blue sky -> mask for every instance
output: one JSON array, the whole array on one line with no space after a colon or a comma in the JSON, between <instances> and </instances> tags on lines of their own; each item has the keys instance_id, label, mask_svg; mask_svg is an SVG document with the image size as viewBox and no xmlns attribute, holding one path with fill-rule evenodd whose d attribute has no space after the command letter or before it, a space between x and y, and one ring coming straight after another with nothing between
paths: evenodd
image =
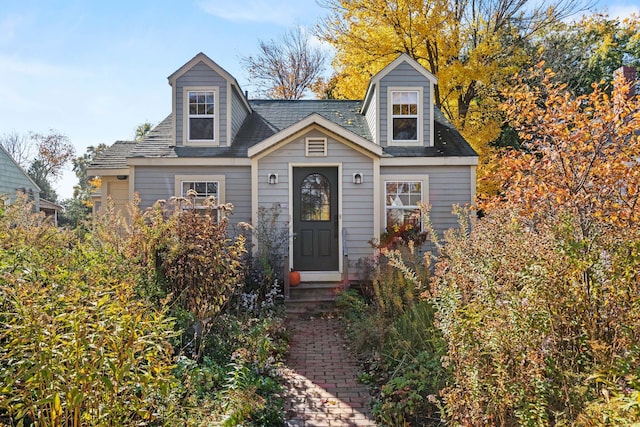
<instances>
[{"instance_id":1,"label":"blue sky","mask_svg":"<svg viewBox=\"0 0 640 427\"><path fill-rule=\"evenodd\" d=\"M146 121L157 123L171 111L171 94L167 77L201 50L233 75L244 90L253 91L246 74L241 67L240 57L257 52L259 40L272 39L296 25L311 27L327 12L312 0L84 0L0 0L0 136L12 132L26 135L30 132L46 133L52 128L68 136L78 155L83 154L89 145L132 139L137 125ZM640 13L640 0L611 0L598 3L615 16L627 16L632 12ZM70 197L77 180L69 169L54 187L62 199Z\"/></svg>"}]
</instances>

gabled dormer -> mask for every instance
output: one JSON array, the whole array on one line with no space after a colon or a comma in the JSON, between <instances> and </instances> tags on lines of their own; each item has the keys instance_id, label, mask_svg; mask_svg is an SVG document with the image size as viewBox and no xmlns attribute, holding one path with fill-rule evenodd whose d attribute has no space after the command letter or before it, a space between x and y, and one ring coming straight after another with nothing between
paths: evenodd
<instances>
[{"instance_id":1,"label":"gabled dormer","mask_svg":"<svg viewBox=\"0 0 640 427\"><path fill-rule=\"evenodd\" d=\"M251 112L251 108L245 96L242 92L235 78L203 53L200 53L168 77L169 83L172 87L172 96L173 138L176 146L230 146L244 120Z\"/></svg>"},{"instance_id":2,"label":"gabled dormer","mask_svg":"<svg viewBox=\"0 0 640 427\"><path fill-rule=\"evenodd\" d=\"M437 78L408 55L403 53L395 60L383 69L371 79L366 93L361 112L366 118L373 141L384 147L390 146L425 147L434 146L434 108L433 99L434 87L437 83Z\"/></svg>"}]
</instances>

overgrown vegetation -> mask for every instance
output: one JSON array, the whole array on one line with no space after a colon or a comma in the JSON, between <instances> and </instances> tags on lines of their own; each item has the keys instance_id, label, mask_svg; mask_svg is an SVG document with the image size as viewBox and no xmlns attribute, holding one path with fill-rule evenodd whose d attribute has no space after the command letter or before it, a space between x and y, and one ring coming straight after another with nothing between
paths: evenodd
<instances>
[{"instance_id":1,"label":"overgrown vegetation","mask_svg":"<svg viewBox=\"0 0 640 427\"><path fill-rule=\"evenodd\" d=\"M368 269L371 277L361 285L359 292L351 290L338 296L338 306L348 325L354 348L362 356L367 372L360 379L378 389L378 398L372 409L382 425L426 425L439 421L442 403L437 393L448 384L450 373L441 366L440 360L446 353L446 343L434 323L434 305L420 296L428 289L431 253L421 254L412 240L395 242L394 249L389 249L382 243L381 254Z\"/></svg>"},{"instance_id":2,"label":"overgrown vegetation","mask_svg":"<svg viewBox=\"0 0 640 427\"><path fill-rule=\"evenodd\" d=\"M29 204L22 198L0 214L0 421L8 425L82 426L87 425L282 425L283 417L275 368L286 346L282 320L276 316L275 301L257 303L265 310L248 312L238 305L238 295L253 292L244 289L246 254L245 236L227 234L227 218L233 207L210 200L196 210L192 198L160 202L145 212L133 209L130 224L109 211L95 222L93 230L84 236L54 227L38 215L31 214ZM274 283L263 283L263 287L273 287Z\"/></svg>"},{"instance_id":3,"label":"overgrown vegetation","mask_svg":"<svg viewBox=\"0 0 640 427\"><path fill-rule=\"evenodd\" d=\"M397 245L397 250L381 247L370 285L359 295L349 291L340 298L358 350L366 357L370 372L365 378L380 387L375 412L384 425L530 425L631 426L640 424L640 233L638 222L640 140L637 131L640 120L640 99L626 96L628 87L620 79L611 96L596 85L588 95L574 97L547 72L538 71L522 80L504 108L520 137L523 150L505 152L501 196L484 202L482 220L470 209L455 208L460 226L445 233L443 242L430 230L428 216L422 219L438 255L434 264L428 254L416 262L413 241ZM539 82L532 88L524 83L528 81Z\"/></svg>"}]
</instances>

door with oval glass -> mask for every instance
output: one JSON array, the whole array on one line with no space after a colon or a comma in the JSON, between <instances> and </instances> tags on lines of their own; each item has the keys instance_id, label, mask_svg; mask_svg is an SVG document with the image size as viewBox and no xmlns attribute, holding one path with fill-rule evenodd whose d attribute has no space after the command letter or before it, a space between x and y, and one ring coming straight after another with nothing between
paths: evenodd
<instances>
[{"instance_id":1,"label":"door with oval glass","mask_svg":"<svg viewBox=\"0 0 640 427\"><path fill-rule=\"evenodd\" d=\"M295 167L293 171L293 229L294 233L293 248L293 266L295 270L304 271L337 271L339 267L338 222L338 167Z\"/></svg>"}]
</instances>

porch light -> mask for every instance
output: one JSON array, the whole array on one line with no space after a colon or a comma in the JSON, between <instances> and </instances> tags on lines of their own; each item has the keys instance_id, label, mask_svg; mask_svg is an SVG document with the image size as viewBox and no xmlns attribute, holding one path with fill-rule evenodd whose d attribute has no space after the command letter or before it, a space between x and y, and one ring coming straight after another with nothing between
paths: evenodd
<instances>
[{"instance_id":1,"label":"porch light","mask_svg":"<svg viewBox=\"0 0 640 427\"><path fill-rule=\"evenodd\" d=\"M358 172L353 174L353 183L358 185L363 183L363 174L360 172Z\"/></svg>"},{"instance_id":2,"label":"porch light","mask_svg":"<svg viewBox=\"0 0 640 427\"><path fill-rule=\"evenodd\" d=\"M268 176L268 180L267 182L272 185L278 183L278 174L276 173L269 173Z\"/></svg>"}]
</instances>

